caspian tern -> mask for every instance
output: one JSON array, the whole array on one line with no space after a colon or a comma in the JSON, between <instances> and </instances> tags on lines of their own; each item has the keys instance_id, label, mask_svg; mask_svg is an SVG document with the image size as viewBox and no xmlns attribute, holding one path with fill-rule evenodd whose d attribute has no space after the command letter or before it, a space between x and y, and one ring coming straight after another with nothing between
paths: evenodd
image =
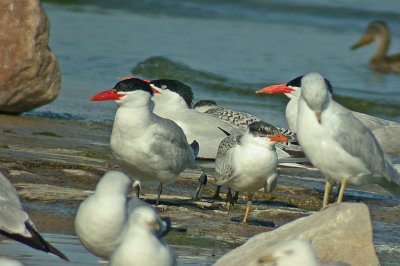
<instances>
[{"instance_id":1,"label":"caspian tern","mask_svg":"<svg viewBox=\"0 0 400 266\"><path fill-rule=\"evenodd\" d=\"M341 186L338 198L338 204L342 201L344 190L347 182L357 185L373 183L378 184L393 194L400 196L400 176L385 156L376 139L369 129L361 123L353 113L333 100L331 92L331 84L318 73L310 73L300 79L301 87L301 95L299 99L297 130L297 135L304 152L314 166L320 170L327 180L326 180L323 208L327 206L327 202L332 181L341 182Z\"/></svg>"},{"instance_id":2,"label":"caspian tern","mask_svg":"<svg viewBox=\"0 0 400 266\"><path fill-rule=\"evenodd\" d=\"M198 156L199 158L210 159L215 159L219 143L226 137L225 133L220 130L219 127L233 135L243 134L244 130L211 116L199 112L191 108L193 99L193 93L190 87L176 80L161 79L150 81L151 87L161 93L153 95L153 100L155 104L154 113L162 117L170 119L177 123L184 131L189 141L196 140L199 144L200 149Z\"/></svg>"},{"instance_id":3,"label":"caspian tern","mask_svg":"<svg viewBox=\"0 0 400 266\"><path fill-rule=\"evenodd\" d=\"M119 107L116 113L113 126L110 143L112 151L118 161L120 167L135 179L141 181L160 181L156 206L158 204L163 184L168 184L174 182L182 171L195 165L195 160L198 149L198 144L193 138L191 146L188 143L185 134L179 126L174 122L168 119L163 118L153 113L154 103L151 99L153 91L149 84L141 79L132 78L123 80L117 83L114 88L97 94L91 98L91 101L99 101L112 100L117 103Z\"/></svg>"},{"instance_id":4,"label":"caspian tern","mask_svg":"<svg viewBox=\"0 0 400 266\"><path fill-rule=\"evenodd\" d=\"M216 174L215 176L217 184L229 187L239 191L249 193L246 211L242 222L246 223L248 214L249 214L252 202L253 193L264 187L264 192L270 192L275 188L277 181L277 169L278 159L275 147L276 142L283 142L287 139L278 132L276 128L264 122L260 121L249 124L249 129L243 135L235 136L228 136L219 144L215 165Z\"/></svg>"},{"instance_id":5,"label":"caspian tern","mask_svg":"<svg viewBox=\"0 0 400 266\"><path fill-rule=\"evenodd\" d=\"M154 209L148 206L138 206L131 211L128 218L121 242L117 246L112 255L110 261L111 266L143 265L150 266L171 266L176 264L175 257L167 244L160 238L158 234L163 224L163 222Z\"/></svg>"},{"instance_id":6,"label":"caspian tern","mask_svg":"<svg viewBox=\"0 0 400 266\"><path fill-rule=\"evenodd\" d=\"M382 149L388 156L395 157L400 155L400 138L398 137L400 134L400 123L379 118L365 114L353 111L350 112L367 127L369 128L376 138ZM297 132L298 103L301 92L300 84L302 76L300 76L292 80L285 84L270 85L257 91L257 93L262 93L270 94L283 93L290 99L286 107L286 118L290 130ZM330 83L327 79L326 82Z\"/></svg>"},{"instance_id":7,"label":"caspian tern","mask_svg":"<svg viewBox=\"0 0 400 266\"><path fill-rule=\"evenodd\" d=\"M27 214L22 208L20 200L15 188L5 176L0 172L0 234L38 250L53 254L68 262L69 260L64 254L54 247L43 238L36 229L34 224Z\"/></svg>"}]
</instances>

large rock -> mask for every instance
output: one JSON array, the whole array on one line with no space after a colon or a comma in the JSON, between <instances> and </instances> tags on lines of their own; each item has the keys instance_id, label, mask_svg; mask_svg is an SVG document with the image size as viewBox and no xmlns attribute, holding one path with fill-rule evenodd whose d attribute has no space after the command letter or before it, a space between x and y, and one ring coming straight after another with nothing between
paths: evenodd
<instances>
[{"instance_id":1,"label":"large rock","mask_svg":"<svg viewBox=\"0 0 400 266\"><path fill-rule=\"evenodd\" d=\"M54 55L48 48L49 25L47 16L42 9L39 0L0 0L0 37L1 41L0 52L0 112L18 113L30 110L34 108L50 102L58 95L61 81L60 74L60 70Z\"/></svg>"},{"instance_id":2,"label":"large rock","mask_svg":"<svg viewBox=\"0 0 400 266\"><path fill-rule=\"evenodd\" d=\"M229 266L240 265L260 265L260 258L264 257L268 255L270 246L282 241L294 239L300 239L309 240L312 245L319 260L324 263L331 262L342 262L354 266L359 266L380 265L376 255L372 239L372 229L369 211L365 204L357 203L343 203L306 217L298 219L275 230L257 235L251 238L243 245L226 254L215 263L214 266L231 265Z\"/></svg>"}]
</instances>

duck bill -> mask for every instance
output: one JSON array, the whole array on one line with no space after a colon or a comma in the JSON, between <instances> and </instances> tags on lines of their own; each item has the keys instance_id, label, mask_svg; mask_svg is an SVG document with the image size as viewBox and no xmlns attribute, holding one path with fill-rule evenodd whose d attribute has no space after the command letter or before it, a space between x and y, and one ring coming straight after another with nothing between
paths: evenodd
<instances>
[{"instance_id":1,"label":"duck bill","mask_svg":"<svg viewBox=\"0 0 400 266\"><path fill-rule=\"evenodd\" d=\"M352 50L354 50L367 44L371 43L373 40L369 35L365 35L361 37L359 41L352 46L351 47Z\"/></svg>"},{"instance_id":2,"label":"duck bill","mask_svg":"<svg viewBox=\"0 0 400 266\"><path fill-rule=\"evenodd\" d=\"M111 89L99 93L95 95L90 98L90 101L101 101L114 100L114 101L118 100L123 96L126 94L118 94L115 89Z\"/></svg>"},{"instance_id":3,"label":"duck bill","mask_svg":"<svg viewBox=\"0 0 400 266\"><path fill-rule=\"evenodd\" d=\"M285 93L289 93L293 91L293 89L287 86L285 86L287 85L283 83L281 84L276 84L265 87L255 92L258 94L272 94Z\"/></svg>"},{"instance_id":4,"label":"duck bill","mask_svg":"<svg viewBox=\"0 0 400 266\"><path fill-rule=\"evenodd\" d=\"M271 141L276 142L286 142L287 140L288 139L284 136L280 134L274 134L276 135L268 136L268 137Z\"/></svg>"}]
</instances>

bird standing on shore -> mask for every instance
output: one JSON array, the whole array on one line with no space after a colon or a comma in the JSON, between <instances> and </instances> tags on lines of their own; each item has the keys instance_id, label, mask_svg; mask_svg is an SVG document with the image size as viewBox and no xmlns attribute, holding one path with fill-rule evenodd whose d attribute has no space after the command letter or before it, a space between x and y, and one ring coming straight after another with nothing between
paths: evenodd
<instances>
[{"instance_id":1,"label":"bird standing on shore","mask_svg":"<svg viewBox=\"0 0 400 266\"><path fill-rule=\"evenodd\" d=\"M400 155L400 138L398 137L400 134L400 123L383 119L369 115L353 111L348 111L350 112L367 127L369 128L375 137L383 151L388 155L392 157L396 157ZM262 94L272 94L283 93L290 99L286 107L286 119L290 130L297 132L298 104L300 96L302 90L301 85L301 80L303 76L300 76L286 83L270 85L259 90L255 93ZM331 85L327 87L331 94L334 92ZM326 78L326 83L330 83Z\"/></svg>"},{"instance_id":2,"label":"bird standing on shore","mask_svg":"<svg viewBox=\"0 0 400 266\"><path fill-rule=\"evenodd\" d=\"M400 176L387 159L371 131L360 122L353 113L334 101L331 94L331 84L318 73L311 73L301 77L301 95L299 99L297 130L298 139L306 155L314 166L327 178L323 203L323 208L326 207L332 180L342 183L337 202L342 202L345 187L348 182L357 185L372 183L378 184L393 194L400 196Z\"/></svg>"},{"instance_id":3,"label":"bird standing on shore","mask_svg":"<svg viewBox=\"0 0 400 266\"><path fill-rule=\"evenodd\" d=\"M248 200L245 214L242 221L245 225L252 204L253 194L263 187L265 192L270 192L275 188L277 180L277 166L278 160L275 148L276 142L282 142L287 141L285 137L279 134L276 128L264 122L255 122L250 124L248 129L243 135L226 137L219 145L216 160L216 176L217 184L226 186L242 192L249 192Z\"/></svg>"},{"instance_id":4,"label":"bird standing on shore","mask_svg":"<svg viewBox=\"0 0 400 266\"><path fill-rule=\"evenodd\" d=\"M64 260L69 261L68 259L64 254L54 247L43 238L36 229L32 221L27 214L22 208L20 200L15 188L5 176L0 172L0 234L38 250L53 254Z\"/></svg>"},{"instance_id":5,"label":"bird standing on shore","mask_svg":"<svg viewBox=\"0 0 400 266\"><path fill-rule=\"evenodd\" d=\"M91 98L91 101L101 101L112 100L119 105L114 121L110 144L113 152L119 164L123 170L137 180L144 181L159 181L160 185L158 191L157 205L162 191L163 184L168 184L174 182L182 171L195 165L195 160L198 150L198 144L195 140L189 145L185 135L181 128L174 122L168 119L163 118L153 113L154 103L151 99L153 91L148 83L140 79L132 78L123 80L117 83L114 88L97 94Z\"/></svg>"},{"instance_id":6,"label":"bird standing on shore","mask_svg":"<svg viewBox=\"0 0 400 266\"><path fill-rule=\"evenodd\" d=\"M376 48L375 52L369 61L369 66L370 68L379 72L392 72L400 74L400 54L387 55L390 45L391 35L388 27L386 23L382 21L372 21L368 26L363 36L350 48L353 50L363 46L372 42L376 42Z\"/></svg>"}]
</instances>

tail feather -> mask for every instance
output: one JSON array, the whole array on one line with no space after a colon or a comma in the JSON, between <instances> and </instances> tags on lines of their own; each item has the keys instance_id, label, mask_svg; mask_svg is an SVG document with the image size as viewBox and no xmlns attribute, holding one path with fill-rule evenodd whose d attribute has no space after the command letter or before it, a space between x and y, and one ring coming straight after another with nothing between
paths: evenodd
<instances>
[{"instance_id":1,"label":"tail feather","mask_svg":"<svg viewBox=\"0 0 400 266\"><path fill-rule=\"evenodd\" d=\"M5 236L12 239L27 245L35 249L37 249L43 251L47 253L51 253L59 257L64 260L69 261L69 259L61 252L45 240L43 238L29 223L28 220L25 224L25 225L29 232L31 233L32 237L25 237L21 235L17 234L11 234L0 229L0 233Z\"/></svg>"}]
</instances>

